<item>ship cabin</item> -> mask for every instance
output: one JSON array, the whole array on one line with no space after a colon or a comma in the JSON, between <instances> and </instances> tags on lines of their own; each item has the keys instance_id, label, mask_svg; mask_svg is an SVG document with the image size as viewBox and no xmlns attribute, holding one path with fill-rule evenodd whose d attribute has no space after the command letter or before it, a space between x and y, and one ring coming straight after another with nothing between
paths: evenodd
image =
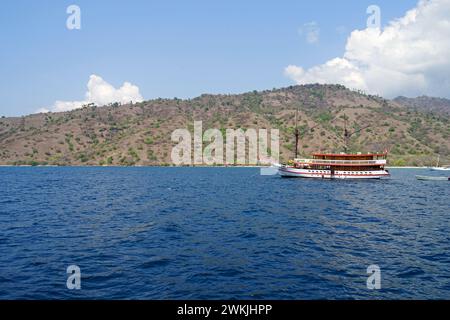
<instances>
[{"instance_id":1,"label":"ship cabin","mask_svg":"<svg viewBox=\"0 0 450 320\"><path fill-rule=\"evenodd\" d=\"M294 167L300 169L321 170L344 171L348 172L359 171L375 171L384 170L387 162L387 154L380 154L376 153L372 154L364 154L360 153L356 154L331 154L317 153L313 155L313 159L296 159L294 162Z\"/></svg>"}]
</instances>

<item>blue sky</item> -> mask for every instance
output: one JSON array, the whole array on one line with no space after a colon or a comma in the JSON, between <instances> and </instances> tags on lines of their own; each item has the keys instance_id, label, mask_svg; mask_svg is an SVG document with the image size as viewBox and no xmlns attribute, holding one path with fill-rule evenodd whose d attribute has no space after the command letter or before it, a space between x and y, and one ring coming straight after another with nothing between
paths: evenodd
<instances>
[{"instance_id":1,"label":"blue sky","mask_svg":"<svg viewBox=\"0 0 450 320\"><path fill-rule=\"evenodd\" d=\"M373 1L359 0L335 1L328 0L302 1L140 1L136 0L122 1L54 1L16 1L7 0L0 3L0 115L14 116L32 113L42 107L49 107L57 100L79 100L84 98L90 74L97 74L115 87L120 87L125 80L137 86L145 100L160 97L194 97L203 93L234 93L293 85L293 81L284 75L284 69L289 65L299 65L308 68L343 55L347 38L353 29L365 29L367 17L366 8L375 3L382 9L382 23L386 24L394 18L403 16L407 10L415 7L417 1ZM81 9L81 30L67 30L66 25L66 7L76 3ZM298 31L304 24L313 21L320 27L320 39L317 43L309 44Z\"/></svg>"}]
</instances>

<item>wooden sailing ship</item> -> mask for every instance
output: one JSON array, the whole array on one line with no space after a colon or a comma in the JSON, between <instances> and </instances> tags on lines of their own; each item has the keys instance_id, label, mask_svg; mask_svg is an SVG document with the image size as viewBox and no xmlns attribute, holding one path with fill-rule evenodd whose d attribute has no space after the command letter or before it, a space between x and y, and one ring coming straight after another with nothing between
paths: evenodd
<instances>
[{"instance_id":1,"label":"wooden sailing ship","mask_svg":"<svg viewBox=\"0 0 450 320\"><path fill-rule=\"evenodd\" d=\"M367 126L355 131L351 132L347 129L347 120L345 116L344 139L344 152L336 154L334 153L314 153L311 158L307 158L303 159L298 157L298 147L300 135L297 122L298 118L298 109L295 118L295 157L287 164L280 166L278 170L279 174L283 177L306 178L331 179L380 179L390 177L390 173L386 169L388 152L364 154L362 153L348 153L348 147L349 139L355 134L369 127Z\"/></svg>"}]
</instances>

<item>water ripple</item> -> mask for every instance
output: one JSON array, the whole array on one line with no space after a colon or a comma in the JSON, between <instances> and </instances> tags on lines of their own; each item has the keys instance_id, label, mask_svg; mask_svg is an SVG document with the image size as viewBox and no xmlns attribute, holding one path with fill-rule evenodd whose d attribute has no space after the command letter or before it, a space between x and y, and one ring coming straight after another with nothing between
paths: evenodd
<instances>
[{"instance_id":1,"label":"water ripple","mask_svg":"<svg viewBox=\"0 0 450 320\"><path fill-rule=\"evenodd\" d=\"M289 180L258 175L258 169L195 168L0 168L0 299L316 299L403 299L416 298L450 299L450 240L449 189L446 183L425 183L414 180L414 175L427 173L419 170L392 170L393 179L389 181L347 181ZM73 264L79 265L82 272L82 291L66 290L66 267ZM382 290L374 292L366 289L367 266L378 264L382 271Z\"/></svg>"}]
</instances>

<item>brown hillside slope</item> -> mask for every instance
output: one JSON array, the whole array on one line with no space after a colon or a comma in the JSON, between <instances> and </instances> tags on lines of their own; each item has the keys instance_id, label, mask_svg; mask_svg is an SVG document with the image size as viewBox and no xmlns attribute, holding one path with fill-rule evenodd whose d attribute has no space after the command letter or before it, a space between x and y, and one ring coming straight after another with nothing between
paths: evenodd
<instances>
[{"instance_id":1,"label":"brown hillside slope","mask_svg":"<svg viewBox=\"0 0 450 320\"><path fill-rule=\"evenodd\" d=\"M439 113L443 114L450 115L450 99L432 97L424 96L414 98L398 97L394 99L394 101L411 109L421 111Z\"/></svg>"},{"instance_id":2,"label":"brown hillside slope","mask_svg":"<svg viewBox=\"0 0 450 320\"><path fill-rule=\"evenodd\" d=\"M338 85L307 85L234 95L204 95L190 100L170 99L158 99L132 105L91 107L60 113L37 114L16 118L0 118L0 164L7 165L35 164L52 165L171 165L171 150L176 143L171 141L171 133L177 128L187 128L192 131L194 121L203 120L203 129L214 128L223 130L229 128L280 129L281 162L293 157L294 141L294 111L299 108L301 137L300 150L304 156L316 151L337 152L344 150L342 137L344 117L348 117L348 123L352 130L371 125L367 129L353 136L350 143L351 150L365 152L382 151L388 148L391 152L390 165L432 165L439 154L444 161L450 163L450 119L448 115L410 109L397 102L352 91Z\"/></svg>"}]
</instances>

